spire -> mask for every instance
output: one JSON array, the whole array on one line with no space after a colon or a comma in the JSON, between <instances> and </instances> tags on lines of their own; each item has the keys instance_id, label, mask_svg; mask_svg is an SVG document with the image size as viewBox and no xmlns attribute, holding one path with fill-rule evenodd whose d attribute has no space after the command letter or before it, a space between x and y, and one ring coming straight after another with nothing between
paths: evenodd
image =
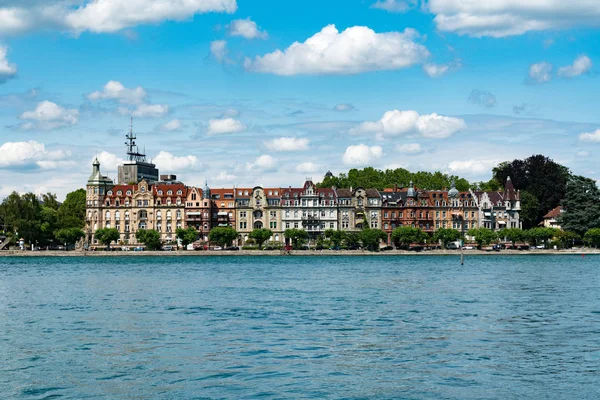
<instances>
[{"instance_id":1,"label":"spire","mask_svg":"<svg viewBox=\"0 0 600 400\"><path fill-rule=\"evenodd\" d=\"M508 176L506 181L505 186L504 196L505 200L512 200L510 201L516 200L516 192L513 184L511 180L510 176Z\"/></svg>"}]
</instances>

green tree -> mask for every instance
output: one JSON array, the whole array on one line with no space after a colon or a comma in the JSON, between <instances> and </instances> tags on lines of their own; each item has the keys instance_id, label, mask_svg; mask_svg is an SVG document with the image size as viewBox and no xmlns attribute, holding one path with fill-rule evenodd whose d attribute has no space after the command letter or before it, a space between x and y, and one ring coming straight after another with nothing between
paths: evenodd
<instances>
[{"instance_id":1,"label":"green tree","mask_svg":"<svg viewBox=\"0 0 600 400\"><path fill-rule=\"evenodd\" d=\"M523 241L526 237L525 232L518 228L505 228L498 231L498 236L500 239L504 239L511 242L514 247L517 242Z\"/></svg>"},{"instance_id":2,"label":"green tree","mask_svg":"<svg viewBox=\"0 0 600 400\"><path fill-rule=\"evenodd\" d=\"M519 216L525 229L536 227L539 217L540 207L540 203L536 196L525 190L520 192L521 205L521 209L519 213Z\"/></svg>"},{"instance_id":3,"label":"green tree","mask_svg":"<svg viewBox=\"0 0 600 400\"><path fill-rule=\"evenodd\" d=\"M497 240L498 236L493 230L485 228L475 228L468 231L466 235L473 237L477 243L479 248L485 245L488 245L494 241Z\"/></svg>"},{"instance_id":4,"label":"green tree","mask_svg":"<svg viewBox=\"0 0 600 400\"><path fill-rule=\"evenodd\" d=\"M115 228L102 228L95 231L95 238L102 244L106 245L107 250L110 250L110 246L111 242L115 241L116 242L120 239L120 235L119 231Z\"/></svg>"},{"instance_id":5,"label":"green tree","mask_svg":"<svg viewBox=\"0 0 600 400\"><path fill-rule=\"evenodd\" d=\"M524 227L528 228L536 226L537 224L547 212L556 207L565 196L567 182L570 176L569 169L542 155L534 155L526 159L502 163L493 169L494 179L501 184L504 185L508 177L510 177L515 189L528 192L538 200L538 206L535 219L531 222L529 215L525 216L528 218Z\"/></svg>"},{"instance_id":6,"label":"green tree","mask_svg":"<svg viewBox=\"0 0 600 400\"><path fill-rule=\"evenodd\" d=\"M445 249L448 243L456 241L461 238L461 234L458 230L449 228L439 228L434 232L433 239L436 242L441 242L444 249Z\"/></svg>"},{"instance_id":7,"label":"green tree","mask_svg":"<svg viewBox=\"0 0 600 400\"><path fill-rule=\"evenodd\" d=\"M369 167L362 169L351 169L346 173L341 173L337 176L325 177L322 182L317 185L320 187L352 187L375 188L379 190L386 188L390 188L396 185L400 187L407 187L411 180L417 188L429 190L440 190L444 188L449 188L452 181L455 181L457 189L461 191L467 191L470 186L469 182L462 178L437 172L420 171L413 173L403 168L393 169L388 169L384 171Z\"/></svg>"},{"instance_id":8,"label":"green tree","mask_svg":"<svg viewBox=\"0 0 600 400\"><path fill-rule=\"evenodd\" d=\"M408 249L412 243L423 243L427 238L427 234L420 229L415 227L406 226L402 226L393 230L392 235L392 240L394 244L397 248L401 248Z\"/></svg>"},{"instance_id":9,"label":"green tree","mask_svg":"<svg viewBox=\"0 0 600 400\"><path fill-rule=\"evenodd\" d=\"M580 235L584 235L589 230L593 228L600 228L600 191L594 180L580 176L574 176L568 181L566 195L562 202L564 212L557 218L563 230L575 232Z\"/></svg>"},{"instance_id":10,"label":"green tree","mask_svg":"<svg viewBox=\"0 0 600 400\"><path fill-rule=\"evenodd\" d=\"M64 243L68 246L69 245L73 245L80 239L84 236L84 231L79 228L63 228L56 231L55 234L56 238L62 243Z\"/></svg>"},{"instance_id":11,"label":"green tree","mask_svg":"<svg viewBox=\"0 0 600 400\"><path fill-rule=\"evenodd\" d=\"M58 226L61 228L67 228L72 227L83 228L85 225L86 199L86 193L85 189L78 189L78 190L68 193L64 202L60 206L58 210Z\"/></svg>"},{"instance_id":12,"label":"green tree","mask_svg":"<svg viewBox=\"0 0 600 400\"><path fill-rule=\"evenodd\" d=\"M265 228L256 228L258 229L254 229L249 235L249 238L254 239L257 244L258 244L259 250L262 250L262 247L263 243L273 236L273 232L269 229Z\"/></svg>"},{"instance_id":13,"label":"green tree","mask_svg":"<svg viewBox=\"0 0 600 400\"><path fill-rule=\"evenodd\" d=\"M324 233L325 237L326 237L331 240L333 246L336 247L340 247L345 238L345 232L337 230L331 229L326 229Z\"/></svg>"},{"instance_id":14,"label":"green tree","mask_svg":"<svg viewBox=\"0 0 600 400\"><path fill-rule=\"evenodd\" d=\"M300 249L305 243L309 236L307 232L303 230L291 228L292 229L286 229L284 233L284 237L292 242L292 247L295 249Z\"/></svg>"},{"instance_id":15,"label":"green tree","mask_svg":"<svg viewBox=\"0 0 600 400\"><path fill-rule=\"evenodd\" d=\"M573 247L575 243L581 242L582 238L580 235L574 232L566 231L558 231L556 237L561 248L569 248Z\"/></svg>"},{"instance_id":16,"label":"green tree","mask_svg":"<svg viewBox=\"0 0 600 400\"><path fill-rule=\"evenodd\" d=\"M162 243L159 232L155 230L149 229L141 229L136 232L135 236L138 242L143 243L148 250L160 250L162 247Z\"/></svg>"},{"instance_id":17,"label":"green tree","mask_svg":"<svg viewBox=\"0 0 600 400\"><path fill-rule=\"evenodd\" d=\"M600 245L600 228L592 228L587 231L584 236L584 241L587 245L595 247L597 249Z\"/></svg>"},{"instance_id":18,"label":"green tree","mask_svg":"<svg viewBox=\"0 0 600 400\"><path fill-rule=\"evenodd\" d=\"M57 196L54 194L47 192L49 193L43 194L42 193L41 199L43 206L54 210L58 210L60 206L60 204L57 200Z\"/></svg>"},{"instance_id":19,"label":"green tree","mask_svg":"<svg viewBox=\"0 0 600 400\"><path fill-rule=\"evenodd\" d=\"M362 244L361 241L360 233L358 232L350 231L352 232L346 232L344 237L345 247L349 249L353 249L361 247Z\"/></svg>"},{"instance_id":20,"label":"green tree","mask_svg":"<svg viewBox=\"0 0 600 400\"><path fill-rule=\"evenodd\" d=\"M560 231L554 228L537 227L529 230L524 233L530 244L539 245L543 243L546 248L548 247L550 239L556 236Z\"/></svg>"},{"instance_id":21,"label":"green tree","mask_svg":"<svg viewBox=\"0 0 600 400\"><path fill-rule=\"evenodd\" d=\"M176 231L176 237L181 240L182 245L184 249L186 249L188 245L197 240L198 234L195 228L190 226L191 227L189 227L185 229L181 228L177 228Z\"/></svg>"},{"instance_id":22,"label":"green tree","mask_svg":"<svg viewBox=\"0 0 600 400\"><path fill-rule=\"evenodd\" d=\"M387 234L383 230L377 229L367 228L360 231L360 239L362 243L363 247L367 248L370 251L379 251L380 242L387 239Z\"/></svg>"},{"instance_id":23,"label":"green tree","mask_svg":"<svg viewBox=\"0 0 600 400\"><path fill-rule=\"evenodd\" d=\"M222 247L226 247L230 245L232 241L233 241L238 237L238 233L234 228L230 227L215 227L210 230L209 236L209 241L217 244Z\"/></svg>"}]
</instances>

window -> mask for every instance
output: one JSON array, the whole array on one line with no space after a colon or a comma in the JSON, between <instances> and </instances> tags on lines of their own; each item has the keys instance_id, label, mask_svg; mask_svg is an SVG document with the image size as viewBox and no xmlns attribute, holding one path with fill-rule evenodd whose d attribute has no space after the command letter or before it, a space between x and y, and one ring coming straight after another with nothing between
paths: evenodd
<instances>
[{"instance_id":1,"label":"window","mask_svg":"<svg viewBox=\"0 0 600 400\"><path fill-rule=\"evenodd\" d=\"M243 221L239 223L240 229L246 229L247 227L247 222L246 222Z\"/></svg>"},{"instance_id":2,"label":"window","mask_svg":"<svg viewBox=\"0 0 600 400\"><path fill-rule=\"evenodd\" d=\"M197 197L196 193L192 193L191 198L191 200L196 200L197 198Z\"/></svg>"},{"instance_id":3,"label":"window","mask_svg":"<svg viewBox=\"0 0 600 400\"><path fill-rule=\"evenodd\" d=\"M177 193L177 195L182 195L182 190L178 190Z\"/></svg>"},{"instance_id":4,"label":"window","mask_svg":"<svg viewBox=\"0 0 600 400\"><path fill-rule=\"evenodd\" d=\"M121 196L122 195L122 191L120 189L117 193L117 195Z\"/></svg>"},{"instance_id":5,"label":"window","mask_svg":"<svg viewBox=\"0 0 600 400\"><path fill-rule=\"evenodd\" d=\"M110 213L109 211L106 211L105 215L105 219L108 220L112 219L111 218Z\"/></svg>"},{"instance_id":6,"label":"window","mask_svg":"<svg viewBox=\"0 0 600 400\"><path fill-rule=\"evenodd\" d=\"M126 195L130 196L131 195L131 191L129 189L126 193Z\"/></svg>"},{"instance_id":7,"label":"window","mask_svg":"<svg viewBox=\"0 0 600 400\"><path fill-rule=\"evenodd\" d=\"M277 217L276 212L277 211L270 211L270 218L275 218Z\"/></svg>"},{"instance_id":8,"label":"window","mask_svg":"<svg viewBox=\"0 0 600 400\"><path fill-rule=\"evenodd\" d=\"M335 227L335 223L334 222L330 222L329 224L329 228L332 229L336 228Z\"/></svg>"},{"instance_id":9,"label":"window","mask_svg":"<svg viewBox=\"0 0 600 400\"><path fill-rule=\"evenodd\" d=\"M277 222L275 221L271 221L270 224L270 228L272 229L276 229L277 227Z\"/></svg>"},{"instance_id":10,"label":"window","mask_svg":"<svg viewBox=\"0 0 600 400\"><path fill-rule=\"evenodd\" d=\"M247 212L245 211L241 211L240 214L240 218L246 218L247 216Z\"/></svg>"},{"instance_id":11,"label":"window","mask_svg":"<svg viewBox=\"0 0 600 400\"><path fill-rule=\"evenodd\" d=\"M167 195L172 195L172 190L168 190Z\"/></svg>"},{"instance_id":12,"label":"window","mask_svg":"<svg viewBox=\"0 0 600 400\"><path fill-rule=\"evenodd\" d=\"M289 229L290 227L290 223L288 222L287 221L285 225L286 229Z\"/></svg>"},{"instance_id":13,"label":"window","mask_svg":"<svg viewBox=\"0 0 600 400\"><path fill-rule=\"evenodd\" d=\"M294 227L296 230L299 226L298 222L294 222Z\"/></svg>"},{"instance_id":14,"label":"window","mask_svg":"<svg viewBox=\"0 0 600 400\"><path fill-rule=\"evenodd\" d=\"M163 191L162 190L158 190L158 195L163 195Z\"/></svg>"},{"instance_id":15,"label":"window","mask_svg":"<svg viewBox=\"0 0 600 400\"><path fill-rule=\"evenodd\" d=\"M141 186L140 189L140 190L142 193L145 192L145 188L146 190L145 186Z\"/></svg>"}]
</instances>

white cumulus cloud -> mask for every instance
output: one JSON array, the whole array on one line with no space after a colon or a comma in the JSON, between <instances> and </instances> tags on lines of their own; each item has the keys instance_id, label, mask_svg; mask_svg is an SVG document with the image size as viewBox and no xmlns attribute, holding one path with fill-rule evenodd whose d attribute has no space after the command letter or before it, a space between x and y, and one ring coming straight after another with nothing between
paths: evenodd
<instances>
[{"instance_id":1,"label":"white cumulus cloud","mask_svg":"<svg viewBox=\"0 0 600 400\"><path fill-rule=\"evenodd\" d=\"M380 158L383 154L382 147L378 146L370 146L363 144L353 145L348 146L343 156L343 160L344 164L348 165L365 166Z\"/></svg>"},{"instance_id":2,"label":"white cumulus cloud","mask_svg":"<svg viewBox=\"0 0 600 400\"><path fill-rule=\"evenodd\" d=\"M302 173L312 173L316 172L320 169L319 168L315 163L311 162L304 162L296 166L296 171Z\"/></svg>"},{"instance_id":3,"label":"white cumulus cloud","mask_svg":"<svg viewBox=\"0 0 600 400\"><path fill-rule=\"evenodd\" d=\"M93 160L97 158L100 163L102 173L109 172L117 172L119 165L123 164L124 160L113 153L111 153L106 151L102 151L95 156L91 161L90 159L89 165L93 164Z\"/></svg>"},{"instance_id":4,"label":"white cumulus cloud","mask_svg":"<svg viewBox=\"0 0 600 400\"><path fill-rule=\"evenodd\" d=\"M381 9L390 12L399 13L406 12L417 4L417 0L378 0L370 6L372 8Z\"/></svg>"},{"instance_id":5,"label":"white cumulus cloud","mask_svg":"<svg viewBox=\"0 0 600 400\"><path fill-rule=\"evenodd\" d=\"M421 144L417 143L412 143L408 144L396 145L396 151L407 154L417 154L422 152Z\"/></svg>"},{"instance_id":6,"label":"white cumulus cloud","mask_svg":"<svg viewBox=\"0 0 600 400\"><path fill-rule=\"evenodd\" d=\"M252 59L246 59L245 68L253 72L269 73L288 76L302 74L355 74L369 71L402 69L425 61L430 55L429 51L421 44L415 41L420 35L413 29L408 28L401 32L377 33L368 27L362 26L353 26L340 33L334 25L329 25L302 43L296 42L283 51L279 50Z\"/></svg>"},{"instance_id":7,"label":"white cumulus cloud","mask_svg":"<svg viewBox=\"0 0 600 400\"><path fill-rule=\"evenodd\" d=\"M280 137L264 142L265 146L272 151L299 151L308 150L310 141L306 138L284 137Z\"/></svg>"},{"instance_id":8,"label":"white cumulus cloud","mask_svg":"<svg viewBox=\"0 0 600 400\"><path fill-rule=\"evenodd\" d=\"M230 63L230 61L227 57L228 50L227 49L227 42L224 40L217 40L210 43L210 50L214 58L220 63Z\"/></svg>"},{"instance_id":9,"label":"white cumulus cloud","mask_svg":"<svg viewBox=\"0 0 600 400\"><path fill-rule=\"evenodd\" d=\"M586 133L583 133L579 135L579 140L583 141L594 142L600 142L600 129L596 129L595 131Z\"/></svg>"},{"instance_id":10,"label":"white cumulus cloud","mask_svg":"<svg viewBox=\"0 0 600 400\"><path fill-rule=\"evenodd\" d=\"M426 5L429 11L435 15L434 22L439 30L479 37L485 36L500 37L522 34L526 32L566 28L576 26L600 26L600 3L594 0L572 0L568 1L554 0L532 0L528 1L516 0L429 0Z\"/></svg>"},{"instance_id":11,"label":"white cumulus cloud","mask_svg":"<svg viewBox=\"0 0 600 400\"><path fill-rule=\"evenodd\" d=\"M181 121L178 119L174 119L160 126L160 130L171 132L177 131L181 129L182 125Z\"/></svg>"},{"instance_id":12,"label":"white cumulus cloud","mask_svg":"<svg viewBox=\"0 0 600 400\"><path fill-rule=\"evenodd\" d=\"M470 160L453 161L448 164L448 168L451 172L456 173L460 173L472 175L480 175L487 172L491 172L492 168L498 164L498 160L476 160L472 159Z\"/></svg>"},{"instance_id":13,"label":"white cumulus cloud","mask_svg":"<svg viewBox=\"0 0 600 400\"><path fill-rule=\"evenodd\" d=\"M267 154L259 156L254 162L246 164L247 169L252 171L256 171L267 172L276 170L278 162L275 158Z\"/></svg>"},{"instance_id":14,"label":"white cumulus cloud","mask_svg":"<svg viewBox=\"0 0 600 400\"><path fill-rule=\"evenodd\" d=\"M223 182L221 183L228 182L234 182L237 178L237 176L229 173L225 171L222 171L212 179L216 182Z\"/></svg>"},{"instance_id":15,"label":"white cumulus cloud","mask_svg":"<svg viewBox=\"0 0 600 400\"><path fill-rule=\"evenodd\" d=\"M397 136L414 133L431 138L446 138L457 132L466 128L466 124L464 120L452 117L442 116L435 113L422 115L415 111L411 110L405 111L394 110L387 111L379 121L368 121L361 123L358 127L352 128L349 132L350 134L371 133L375 133L380 138Z\"/></svg>"},{"instance_id":16,"label":"white cumulus cloud","mask_svg":"<svg viewBox=\"0 0 600 400\"><path fill-rule=\"evenodd\" d=\"M208 126L208 135L217 135L237 133L245 131L247 128L243 123L238 120L231 118L224 118L222 119L210 119Z\"/></svg>"},{"instance_id":17,"label":"white cumulus cloud","mask_svg":"<svg viewBox=\"0 0 600 400\"><path fill-rule=\"evenodd\" d=\"M216 12L234 13L237 8L236 0L75 0L59 1L46 0L37 2L33 1L27 2L19 1L14 4L0 5L0 34L17 34L35 30L48 29L54 29L62 31L69 31L77 35L85 31L97 33L110 33L145 24L156 24L167 20L176 21L190 19L195 15L203 13Z\"/></svg>"},{"instance_id":18,"label":"white cumulus cloud","mask_svg":"<svg viewBox=\"0 0 600 400\"><path fill-rule=\"evenodd\" d=\"M552 78L552 74L553 66L546 62L541 62L534 64L530 65L529 72L529 81L536 83L542 83L549 82Z\"/></svg>"},{"instance_id":19,"label":"white cumulus cloud","mask_svg":"<svg viewBox=\"0 0 600 400\"><path fill-rule=\"evenodd\" d=\"M7 58L8 50L7 46L0 45L0 84L3 83L7 80L12 78L16 76L17 72L17 68L15 64L10 63Z\"/></svg>"},{"instance_id":20,"label":"white cumulus cloud","mask_svg":"<svg viewBox=\"0 0 600 400\"><path fill-rule=\"evenodd\" d=\"M581 55L574 60L573 64L559 68L558 71L558 76L562 77L569 78L575 77L583 74L589 72L592 67L592 62L590 58L584 55Z\"/></svg>"},{"instance_id":21,"label":"white cumulus cloud","mask_svg":"<svg viewBox=\"0 0 600 400\"><path fill-rule=\"evenodd\" d=\"M49 101L43 101L38 104L34 110L25 112L20 115L20 119L27 121L20 125L20 129L27 130L51 130L74 125L78 122L79 111L76 109L67 109Z\"/></svg>"},{"instance_id":22,"label":"white cumulus cloud","mask_svg":"<svg viewBox=\"0 0 600 400\"><path fill-rule=\"evenodd\" d=\"M172 172L183 171L197 168L199 165L199 161L197 157L192 155L182 156L176 156L170 153L165 151L161 151L153 160L159 169L166 171Z\"/></svg>"},{"instance_id":23,"label":"white cumulus cloud","mask_svg":"<svg viewBox=\"0 0 600 400\"><path fill-rule=\"evenodd\" d=\"M230 36L239 36L243 37L247 39L265 39L269 36L265 31L260 29L256 23L249 18L232 21L228 27Z\"/></svg>"},{"instance_id":24,"label":"white cumulus cloud","mask_svg":"<svg viewBox=\"0 0 600 400\"><path fill-rule=\"evenodd\" d=\"M47 150L44 144L34 141L27 141L25 142L5 142L0 147L0 168L5 169L53 169L71 162L68 159L71 153L60 150L52 151Z\"/></svg>"},{"instance_id":25,"label":"white cumulus cloud","mask_svg":"<svg viewBox=\"0 0 600 400\"><path fill-rule=\"evenodd\" d=\"M131 115L137 117L162 117L169 113L169 106L162 104L151 104L147 102L147 92L140 86L133 88L127 88L120 82L111 80L105 84L102 90L93 92L87 95L88 100L99 101L107 100L121 104L116 110L120 115Z\"/></svg>"},{"instance_id":26,"label":"white cumulus cloud","mask_svg":"<svg viewBox=\"0 0 600 400\"><path fill-rule=\"evenodd\" d=\"M115 100L122 104L132 104L134 105L143 103L143 102L147 95L146 91L140 86L131 89L126 87L120 82L111 80L105 84L102 90L90 93L87 97L91 100Z\"/></svg>"}]
</instances>

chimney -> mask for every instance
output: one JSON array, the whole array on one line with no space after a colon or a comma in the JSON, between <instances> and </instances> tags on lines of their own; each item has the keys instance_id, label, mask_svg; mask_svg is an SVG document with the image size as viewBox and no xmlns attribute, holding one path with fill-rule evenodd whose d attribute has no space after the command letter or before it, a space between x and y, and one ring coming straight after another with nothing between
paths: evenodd
<instances>
[{"instance_id":1,"label":"chimney","mask_svg":"<svg viewBox=\"0 0 600 400\"><path fill-rule=\"evenodd\" d=\"M395 194L398 190L398 185L396 184L394 184L394 192Z\"/></svg>"}]
</instances>

